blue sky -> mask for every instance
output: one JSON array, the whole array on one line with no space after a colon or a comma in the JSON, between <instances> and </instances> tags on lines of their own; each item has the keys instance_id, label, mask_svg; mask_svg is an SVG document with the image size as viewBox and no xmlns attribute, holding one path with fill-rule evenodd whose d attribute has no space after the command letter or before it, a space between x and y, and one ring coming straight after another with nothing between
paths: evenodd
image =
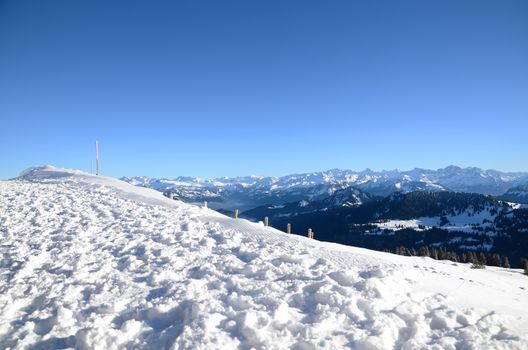
<instances>
[{"instance_id":1,"label":"blue sky","mask_svg":"<svg viewBox=\"0 0 528 350\"><path fill-rule=\"evenodd\" d=\"M94 155L94 140L100 139L102 173L110 176L139 175L173 177L181 174L208 177L254 174L273 175L337 168L407 169L415 167L436 168L451 164L528 172L528 1L514 1L374 1L130 1L0 1L0 178L11 178L30 165L45 164L88 170Z\"/></svg>"}]
</instances>

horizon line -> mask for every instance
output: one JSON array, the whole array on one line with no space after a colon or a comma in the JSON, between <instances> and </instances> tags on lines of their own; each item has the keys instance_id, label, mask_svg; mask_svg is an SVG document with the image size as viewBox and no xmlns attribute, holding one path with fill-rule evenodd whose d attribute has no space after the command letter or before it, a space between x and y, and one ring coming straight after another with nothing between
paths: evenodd
<instances>
[{"instance_id":1,"label":"horizon line","mask_svg":"<svg viewBox=\"0 0 528 350\"><path fill-rule=\"evenodd\" d=\"M403 170L398 168L390 169L383 169L379 170L373 169L367 167L362 170L356 170L349 168L339 168L339 167L322 170L299 172L293 172L280 175L265 175L251 174L231 176L221 176L211 177L187 175L178 175L173 178L142 175L123 175L118 178L128 178L143 177L151 179L155 178L160 179L168 179L168 180L187 177L190 178L206 180L211 180L231 178L251 177L270 178L279 178L297 175L301 175L321 173L336 171L348 171L358 173L370 172L377 173L387 173L394 172L405 173L417 170L430 171L437 171L444 170L451 167L457 168L461 170L476 169L486 172L495 171L504 174L528 174L528 171L511 171L499 170L495 168L487 168L487 169L476 166L462 166L451 164L446 166L437 168L436 169L430 168L415 167L407 170Z\"/></svg>"}]
</instances>

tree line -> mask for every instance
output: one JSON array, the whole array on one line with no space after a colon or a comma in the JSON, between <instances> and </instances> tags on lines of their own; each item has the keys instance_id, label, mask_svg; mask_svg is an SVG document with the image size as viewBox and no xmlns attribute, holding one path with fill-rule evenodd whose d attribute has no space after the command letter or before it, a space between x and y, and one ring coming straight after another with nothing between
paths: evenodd
<instances>
[{"instance_id":1,"label":"tree line","mask_svg":"<svg viewBox=\"0 0 528 350\"><path fill-rule=\"evenodd\" d=\"M460 253L442 248L430 248L427 246L420 246L418 249L401 246L393 250L389 249L383 250L386 252L406 256L420 256L429 257L436 260L448 260L463 263L470 263L472 268L483 268L486 266L494 266L507 268L511 268L509 260L507 256L502 256L496 253L488 253L481 251L477 253L476 251L468 251ZM528 276L528 258L520 258L520 266Z\"/></svg>"}]
</instances>

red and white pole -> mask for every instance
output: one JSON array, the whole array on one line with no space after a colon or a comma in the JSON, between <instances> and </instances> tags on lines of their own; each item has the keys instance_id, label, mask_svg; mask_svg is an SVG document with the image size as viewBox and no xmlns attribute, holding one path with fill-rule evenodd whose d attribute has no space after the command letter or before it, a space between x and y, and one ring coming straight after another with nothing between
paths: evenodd
<instances>
[{"instance_id":1,"label":"red and white pole","mask_svg":"<svg viewBox=\"0 0 528 350\"><path fill-rule=\"evenodd\" d=\"M96 146L96 174L98 177L99 173L99 158L98 154L99 154L98 150L99 146L98 140L97 139L95 144Z\"/></svg>"}]
</instances>

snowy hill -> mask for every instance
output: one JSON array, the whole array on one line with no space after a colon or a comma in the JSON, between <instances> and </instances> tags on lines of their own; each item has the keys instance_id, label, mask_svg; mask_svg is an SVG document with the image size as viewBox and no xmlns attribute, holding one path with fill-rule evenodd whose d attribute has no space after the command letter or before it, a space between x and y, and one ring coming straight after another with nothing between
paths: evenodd
<instances>
[{"instance_id":1,"label":"snowy hill","mask_svg":"<svg viewBox=\"0 0 528 350\"><path fill-rule=\"evenodd\" d=\"M108 349L127 348L222 348L291 348L295 349L340 348L371 349L418 348L475 349L485 348L526 349L528 345L528 278L519 271L496 268L473 270L468 265L415 257L411 258L322 242L284 233L257 223L232 219L211 210L167 199L155 190L133 186L118 180L50 167L30 169L17 179L0 182L0 254L0 348L54 349L67 347Z\"/></svg>"},{"instance_id":2,"label":"snowy hill","mask_svg":"<svg viewBox=\"0 0 528 350\"><path fill-rule=\"evenodd\" d=\"M439 170L415 169L408 171L374 171L370 170L358 171L336 169L320 172L290 175L279 177L250 176L214 179L210 180L190 177L179 177L173 180L142 177L125 177L121 180L140 186L147 186L163 192L171 190L181 200L192 203L196 203L208 200L213 207L231 210L236 208L245 210L268 204L276 205L298 201L319 199L326 194L332 194L335 189L341 189L351 186L377 196L387 196L395 192L432 191L445 191L470 192L493 195L500 195L515 186L526 183L528 179L528 173L506 173L493 170L485 170L473 167L464 168L450 166Z\"/></svg>"}]
</instances>

